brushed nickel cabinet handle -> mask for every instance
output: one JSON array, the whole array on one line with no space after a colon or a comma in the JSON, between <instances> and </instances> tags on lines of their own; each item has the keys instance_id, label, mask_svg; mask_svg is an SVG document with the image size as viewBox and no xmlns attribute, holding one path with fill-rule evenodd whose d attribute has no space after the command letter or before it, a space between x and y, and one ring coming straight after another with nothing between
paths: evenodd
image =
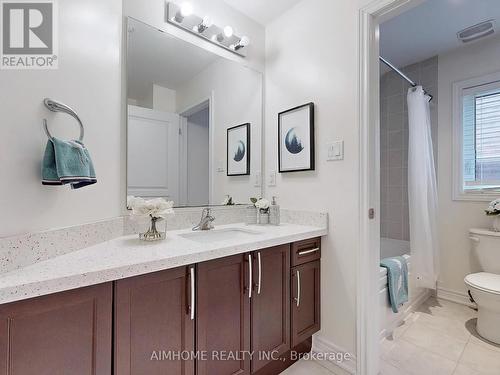
<instances>
[{"instance_id":1,"label":"brushed nickel cabinet handle","mask_svg":"<svg viewBox=\"0 0 500 375\"><path fill-rule=\"evenodd\" d=\"M262 268L261 257L261 253L259 252L257 253L258 263L258 287L257 292L260 296L261 291L262 281Z\"/></svg>"},{"instance_id":2,"label":"brushed nickel cabinet handle","mask_svg":"<svg viewBox=\"0 0 500 375\"><path fill-rule=\"evenodd\" d=\"M315 248L308 250L298 252L299 257L300 256L316 252L320 250L320 248L318 247L316 248Z\"/></svg>"},{"instance_id":3,"label":"brushed nickel cabinet handle","mask_svg":"<svg viewBox=\"0 0 500 375\"><path fill-rule=\"evenodd\" d=\"M252 297L253 281L253 277L252 272L253 274L252 259L252 254L248 254L249 268L249 287L248 285L249 293L249 299L253 298Z\"/></svg>"},{"instance_id":4,"label":"brushed nickel cabinet handle","mask_svg":"<svg viewBox=\"0 0 500 375\"><path fill-rule=\"evenodd\" d=\"M300 275L300 271L298 270L296 271L297 283L297 296L298 297L294 298L296 302L296 306L298 307L300 306L301 292L301 286Z\"/></svg>"},{"instance_id":5,"label":"brushed nickel cabinet handle","mask_svg":"<svg viewBox=\"0 0 500 375\"><path fill-rule=\"evenodd\" d=\"M190 268L191 290L191 307L190 316L191 320L194 320L195 318L195 271L194 267L192 267Z\"/></svg>"}]
</instances>

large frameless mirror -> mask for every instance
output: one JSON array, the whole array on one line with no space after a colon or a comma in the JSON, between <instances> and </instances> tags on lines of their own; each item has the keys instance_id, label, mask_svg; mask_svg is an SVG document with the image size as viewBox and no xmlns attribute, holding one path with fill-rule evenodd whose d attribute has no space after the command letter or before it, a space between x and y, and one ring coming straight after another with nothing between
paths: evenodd
<instances>
[{"instance_id":1,"label":"large frameless mirror","mask_svg":"<svg viewBox=\"0 0 500 375\"><path fill-rule=\"evenodd\" d=\"M128 21L127 61L127 195L149 198L160 197L174 201L175 207L192 206L221 205L229 195L234 204L249 204L249 198L261 195L262 93L263 78L261 73L129 17Z\"/></svg>"}]
</instances>

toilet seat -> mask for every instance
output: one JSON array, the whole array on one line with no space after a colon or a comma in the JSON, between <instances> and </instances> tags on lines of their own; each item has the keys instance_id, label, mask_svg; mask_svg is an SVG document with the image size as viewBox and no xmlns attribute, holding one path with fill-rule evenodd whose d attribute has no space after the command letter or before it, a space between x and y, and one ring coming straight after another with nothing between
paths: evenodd
<instances>
[{"instance_id":1,"label":"toilet seat","mask_svg":"<svg viewBox=\"0 0 500 375\"><path fill-rule=\"evenodd\" d=\"M494 294L500 295L500 275L484 272L480 272L478 273L470 274L466 276L464 280L466 284L473 288L489 293Z\"/></svg>"}]
</instances>

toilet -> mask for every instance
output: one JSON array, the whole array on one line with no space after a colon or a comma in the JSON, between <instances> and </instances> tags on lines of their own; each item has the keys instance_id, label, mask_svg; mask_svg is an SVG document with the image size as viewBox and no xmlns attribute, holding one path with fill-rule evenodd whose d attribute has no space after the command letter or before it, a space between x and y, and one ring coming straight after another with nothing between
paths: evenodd
<instances>
[{"instance_id":1,"label":"toilet","mask_svg":"<svg viewBox=\"0 0 500 375\"><path fill-rule=\"evenodd\" d=\"M483 229L471 229L469 233L472 244L473 257L477 259L482 270L482 272L475 273L467 275L464 280L467 287L478 308L477 331L480 336L496 344L500 344L500 232L495 232Z\"/></svg>"}]
</instances>

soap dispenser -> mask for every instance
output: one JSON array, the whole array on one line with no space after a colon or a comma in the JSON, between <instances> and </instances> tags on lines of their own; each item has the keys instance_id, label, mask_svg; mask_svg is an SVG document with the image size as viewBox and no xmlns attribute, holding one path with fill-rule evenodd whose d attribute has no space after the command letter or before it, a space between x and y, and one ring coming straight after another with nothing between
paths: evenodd
<instances>
[{"instance_id":1,"label":"soap dispenser","mask_svg":"<svg viewBox=\"0 0 500 375\"><path fill-rule=\"evenodd\" d=\"M280 207L277 203L277 197L273 195L271 205L269 208L270 216L269 221L271 225L280 225Z\"/></svg>"}]
</instances>

